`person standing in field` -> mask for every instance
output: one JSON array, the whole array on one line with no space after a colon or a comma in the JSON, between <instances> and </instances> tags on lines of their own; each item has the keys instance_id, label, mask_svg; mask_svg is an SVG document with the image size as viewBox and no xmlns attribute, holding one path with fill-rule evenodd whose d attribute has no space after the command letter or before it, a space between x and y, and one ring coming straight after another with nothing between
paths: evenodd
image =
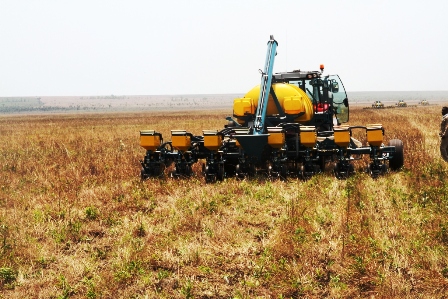
<instances>
[{"instance_id":1,"label":"person standing in field","mask_svg":"<svg viewBox=\"0 0 448 299\"><path fill-rule=\"evenodd\" d=\"M442 109L442 118L440 130L439 135L441 137L441 141L440 150L442 158L447 162L448 162L448 111L448 107L444 106Z\"/></svg>"}]
</instances>

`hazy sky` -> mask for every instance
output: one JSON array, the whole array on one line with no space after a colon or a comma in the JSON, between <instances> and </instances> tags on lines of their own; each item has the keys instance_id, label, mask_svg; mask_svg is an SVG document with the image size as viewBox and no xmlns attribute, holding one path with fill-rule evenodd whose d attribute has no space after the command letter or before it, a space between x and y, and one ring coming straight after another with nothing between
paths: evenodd
<instances>
[{"instance_id":1,"label":"hazy sky","mask_svg":"<svg viewBox=\"0 0 448 299\"><path fill-rule=\"evenodd\" d=\"M340 75L348 91L447 90L448 52L448 0L409 1L397 0L380 1L348 0L288 0L265 1L261 0L171 0L122 0L79 0L75 1L53 0L0 0L0 96L103 95L129 95L245 93L260 82L258 70L264 68L268 37L272 34L279 43L273 72L290 71L295 69L318 70L320 64L325 64L325 72Z\"/></svg>"}]
</instances>

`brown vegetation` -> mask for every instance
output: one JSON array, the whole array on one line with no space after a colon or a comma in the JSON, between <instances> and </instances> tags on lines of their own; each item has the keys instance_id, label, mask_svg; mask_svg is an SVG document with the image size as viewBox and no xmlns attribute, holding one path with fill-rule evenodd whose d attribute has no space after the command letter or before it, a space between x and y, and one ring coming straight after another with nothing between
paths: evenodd
<instances>
[{"instance_id":1,"label":"brown vegetation","mask_svg":"<svg viewBox=\"0 0 448 299\"><path fill-rule=\"evenodd\" d=\"M232 178L216 184L205 184L197 164L195 177L188 179L150 179L141 183L139 161L146 153L139 146L139 130L155 129L168 136L171 129L185 129L199 135L203 129L220 129L229 111L175 113L100 114L1 117L0 126L0 298L440 298L448 292L448 203L447 166L439 156L438 144L439 106L429 106L424 108L374 110L352 109L350 124L382 123L385 129L385 141L396 138L404 141L405 163L404 170L373 179L361 171L362 164L357 165L357 174L347 180L337 180L329 171L304 182L293 178L286 181L269 181L262 177L240 181ZM360 131L356 137L366 142Z\"/></svg>"}]
</instances>

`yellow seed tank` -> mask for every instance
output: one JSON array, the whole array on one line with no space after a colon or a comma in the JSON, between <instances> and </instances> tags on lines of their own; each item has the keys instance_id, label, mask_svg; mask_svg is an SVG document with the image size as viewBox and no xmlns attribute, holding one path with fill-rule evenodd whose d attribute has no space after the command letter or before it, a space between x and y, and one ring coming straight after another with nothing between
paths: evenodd
<instances>
[{"instance_id":1,"label":"yellow seed tank","mask_svg":"<svg viewBox=\"0 0 448 299\"><path fill-rule=\"evenodd\" d=\"M300 123L305 123L312 119L313 115L313 106L311 101L304 91L295 85L284 83L277 83L272 85L280 105L286 115L293 115L300 114L294 121ZM234 99L233 113L240 123L243 123L242 117L249 115L255 114L257 109L260 90L260 84L251 89L243 98ZM280 114L271 94L269 96L266 115L275 115Z\"/></svg>"}]
</instances>

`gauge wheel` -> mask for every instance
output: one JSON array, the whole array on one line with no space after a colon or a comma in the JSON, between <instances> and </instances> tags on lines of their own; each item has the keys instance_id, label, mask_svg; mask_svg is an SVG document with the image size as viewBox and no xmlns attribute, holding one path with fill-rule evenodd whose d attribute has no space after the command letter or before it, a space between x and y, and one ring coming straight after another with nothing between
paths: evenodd
<instances>
[{"instance_id":1,"label":"gauge wheel","mask_svg":"<svg viewBox=\"0 0 448 299\"><path fill-rule=\"evenodd\" d=\"M192 174L192 170L191 165L187 164L185 167L185 175L187 176L191 176Z\"/></svg>"},{"instance_id":2,"label":"gauge wheel","mask_svg":"<svg viewBox=\"0 0 448 299\"><path fill-rule=\"evenodd\" d=\"M280 167L280 173L281 179L286 180L287 178L287 165L283 164Z\"/></svg>"},{"instance_id":3,"label":"gauge wheel","mask_svg":"<svg viewBox=\"0 0 448 299\"><path fill-rule=\"evenodd\" d=\"M149 176L143 167L141 170L141 180L145 180L149 178Z\"/></svg>"},{"instance_id":4,"label":"gauge wheel","mask_svg":"<svg viewBox=\"0 0 448 299\"><path fill-rule=\"evenodd\" d=\"M246 177L246 173L242 171L241 166L241 164L237 164L235 168L236 176L239 179L244 179Z\"/></svg>"},{"instance_id":5,"label":"gauge wheel","mask_svg":"<svg viewBox=\"0 0 448 299\"><path fill-rule=\"evenodd\" d=\"M217 179L220 181L224 180L225 174L225 169L223 164L219 164L218 167L217 175Z\"/></svg>"}]
</instances>

